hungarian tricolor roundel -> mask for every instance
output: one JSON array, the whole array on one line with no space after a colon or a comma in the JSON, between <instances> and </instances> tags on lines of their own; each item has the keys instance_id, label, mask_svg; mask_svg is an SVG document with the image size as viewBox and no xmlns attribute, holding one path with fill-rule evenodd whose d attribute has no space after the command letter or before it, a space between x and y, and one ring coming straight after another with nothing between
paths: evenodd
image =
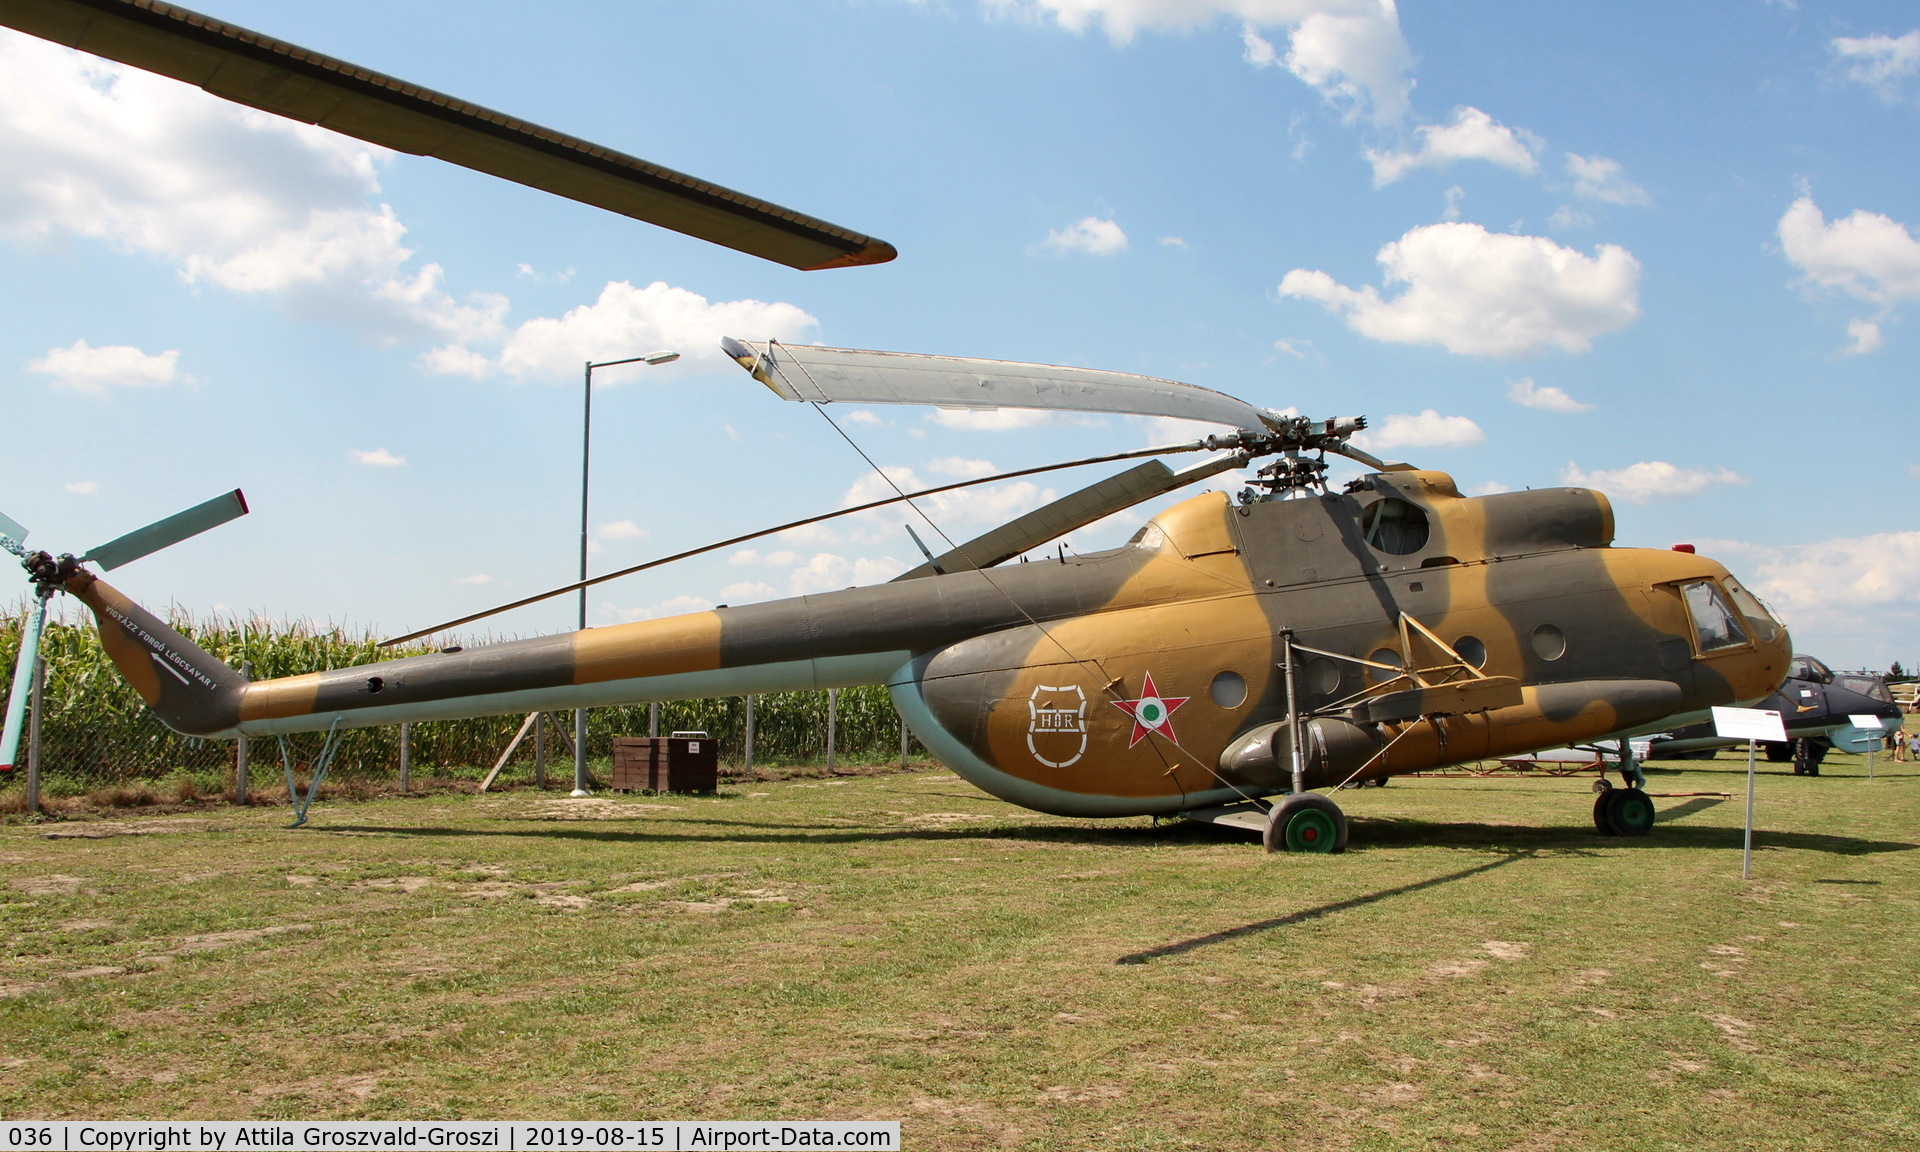
<instances>
[{"instance_id":1,"label":"hungarian tricolor roundel","mask_svg":"<svg viewBox=\"0 0 1920 1152\"><path fill-rule=\"evenodd\" d=\"M1150 733L1156 733L1175 743L1179 743L1172 724L1172 714L1188 701L1190 697L1162 697L1155 686L1152 676L1150 672L1144 674L1142 694L1138 699L1111 702L1132 718L1134 725L1129 742L1130 748L1136 745Z\"/></svg>"}]
</instances>

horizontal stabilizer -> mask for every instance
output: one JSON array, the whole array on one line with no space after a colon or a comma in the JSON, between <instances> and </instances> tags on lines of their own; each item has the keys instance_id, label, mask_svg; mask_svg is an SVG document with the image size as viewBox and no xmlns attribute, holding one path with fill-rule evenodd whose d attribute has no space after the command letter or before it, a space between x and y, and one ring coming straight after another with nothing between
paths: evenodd
<instances>
[{"instance_id":1,"label":"horizontal stabilizer","mask_svg":"<svg viewBox=\"0 0 1920 1152\"><path fill-rule=\"evenodd\" d=\"M1243 464L1241 457L1230 455L1211 459L1175 473L1159 461L1151 461L1115 475L1052 502L996 528L894 578L896 582L945 573L993 567L1112 514Z\"/></svg>"},{"instance_id":2,"label":"horizontal stabilizer","mask_svg":"<svg viewBox=\"0 0 1920 1152\"><path fill-rule=\"evenodd\" d=\"M988 410L1002 408L1075 411L1183 418L1258 431L1267 427L1259 409L1233 396L1182 382L1102 370L991 360L753 342L723 338L722 349L783 399L819 403L844 402L928 405L951 408Z\"/></svg>"},{"instance_id":3,"label":"horizontal stabilizer","mask_svg":"<svg viewBox=\"0 0 1920 1152\"><path fill-rule=\"evenodd\" d=\"M129 533L92 549L81 559L111 570L246 514L248 509L242 492L238 489Z\"/></svg>"},{"instance_id":4,"label":"horizontal stabilizer","mask_svg":"<svg viewBox=\"0 0 1920 1152\"><path fill-rule=\"evenodd\" d=\"M897 255L892 245L760 199L157 0L0 0L0 25L200 87L225 99L410 154L427 155L793 267L805 270L886 262Z\"/></svg>"},{"instance_id":5,"label":"horizontal stabilizer","mask_svg":"<svg viewBox=\"0 0 1920 1152\"><path fill-rule=\"evenodd\" d=\"M0 512L0 534L12 539L16 544L23 544L28 535L28 529L4 514Z\"/></svg>"}]
</instances>

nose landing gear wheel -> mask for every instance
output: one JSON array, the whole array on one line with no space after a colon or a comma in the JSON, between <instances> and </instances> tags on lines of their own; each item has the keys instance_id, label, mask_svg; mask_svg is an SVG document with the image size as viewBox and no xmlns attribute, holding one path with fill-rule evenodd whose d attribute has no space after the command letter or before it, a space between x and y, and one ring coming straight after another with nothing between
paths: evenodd
<instances>
[{"instance_id":1,"label":"nose landing gear wheel","mask_svg":"<svg viewBox=\"0 0 1920 1152\"><path fill-rule=\"evenodd\" d=\"M1642 790L1635 788L1617 788L1601 793L1596 799L1594 807L1594 823L1602 835L1643 836L1650 832L1655 822L1655 807Z\"/></svg>"},{"instance_id":2,"label":"nose landing gear wheel","mask_svg":"<svg viewBox=\"0 0 1920 1152\"><path fill-rule=\"evenodd\" d=\"M1332 800L1321 794L1306 792L1287 797L1273 808L1262 841L1268 851L1335 853L1344 851L1348 840L1348 823L1344 814Z\"/></svg>"}]
</instances>

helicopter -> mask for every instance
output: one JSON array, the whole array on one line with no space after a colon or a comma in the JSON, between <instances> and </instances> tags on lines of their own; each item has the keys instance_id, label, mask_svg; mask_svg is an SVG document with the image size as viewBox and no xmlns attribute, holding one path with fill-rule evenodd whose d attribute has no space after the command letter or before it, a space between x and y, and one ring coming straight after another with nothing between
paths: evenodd
<instances>
[{"instance_id":1,"label":"helicopter","mask_svg":"<svg viewBox=\"0 0 1920 1152\"><path fill-rule=\"evenodd\" d=\"M1352 443L1365 418L1305 419L1187 383L1089 369L725 339L723 349L780 398L814 405L891 403L1161 415L1227 426L1224 433L1120 456L1210 451L1217 455L1177 472L1152 459L947 550L888 583L250 682L97 577L80 558L22 552L38 594L70 593L94 612L107 653L156 714L173 729L208 738L326 732L323 762L341 731L362 726L726 695L884 684L908 728L937 759L983 791L1030 809L1070 817L1182 816L1259 828L1269 850L1341 851L1348 820L1322 788L1543 748L1669 730L1720 706L1757 702L1781 684L1792 651L1786 631L1722 564L1690 552L1613 547L1614 513L1602 492L1569 487L1464 497L1450 475L1377 458ZM1209 491L1166 508L1119 548L1016 564L1004 563L1111 512L1269 457L1238 496ZM1628 786L1598 796L1594 822L1604 833L1646 835L1656 815L1644 789ZM1336 490L1326 478L1330 453L1374 469ZM611 573L502 606L500 611L618 577ZM428 636L491 611L390 640Z\"/></svg>"},{"instance_id":2,"label":"helicopter","mask_svg":"<svg viewBox=\"0 0 1920 1152\"><path fill-rule=\"evenodd\" d=\"M1319 789L1501 754L1666 729L1706 717L1708 707L1759 700L1780 684L1790 649L1784 628L1717 562L1690 554L1613 547L1613 510L1600 492L1567 488L1466 498L1447 475L1373 457L1351 442L1364 418L1304 419L1190 384L1088 369L725 340L724 351L783 399L825 406L841 401L1119 413L1207 421L1229 430L1185 443L1003 473L804 519L516 601L505 609L772 532L1015 475L1180 452L1218 453L1178 472L1153 458L935 555L887 584L251 683L100 579L86 564L110 568L246 512L237 491L78 556L26 550L21 526L0 521L0 543L20 556L39 602L29 633L60 591L86 604L119 671L166 724L186 734L223 737L326 732L308 801L342 730L408 721L733 694L884 683L909 727L937 757L985 791L1036 810L1071 816L1181 815L1260 828L1268 849L1339 851L1348 841L1346 817ZM159 0L0 0L0 24L195 85L226 99L409 153L446 160L804 270L874 265L897 255L887 242ZM1271 456L1237 498L1210 492L1168 508L1119 549L1021 565L1006 562L1109 514ZM1644 835L1655 821L1652 800L1633 787L1601 796L1593 816L1601 832ZM0 748L0 768L16 754L32 647L25 637ZM1325 478L1329 453L1374 469L1334 492Z\"/></svg>"},{"instance_id":3,"label":"helicopter","mask_svg":"<svg viewBox=\"0 0 1920 1152\"><path fill-rule=\"evenodd\" d=\"M1850 753L1863 753L1880 745L1886 731L1856 727L1851 717L1872 715L1887 728L1898 728L1903 715L1881 676L1864 673L1836 673L1814 656L1794 654L1781 689L1757 706L1781 713L1787 742L1766 741L1763 748L1770 762L1795 761L1795 774L1817 775L1827 751L1837 747ZM1661 758L1711 758L1718 750L1737 746L1739 742L1718 737L1711 724L1687 726L1653 739L1653 756Z\"/></svg>"}]
</instances>

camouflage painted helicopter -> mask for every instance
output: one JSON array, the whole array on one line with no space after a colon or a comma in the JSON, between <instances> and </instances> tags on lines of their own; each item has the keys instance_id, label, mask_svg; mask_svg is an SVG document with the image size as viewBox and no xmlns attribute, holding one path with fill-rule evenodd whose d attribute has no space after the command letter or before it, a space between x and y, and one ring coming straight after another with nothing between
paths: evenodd
<instances>
[{"instance_id":1,"label":"camouflage painted helicopter","mask_svg":"<svg viewBox=\"0 0 1920 1152\"><path fill-rule=\"evenodd\" d=\"M942 762L986 792L1041 812L1088 817L1182 814L1263 825L1269 849L1336 851L1346 843L1346 818L1320 788L1552 746L1673 728L1716 706L1759 701L1780 684L1791 653L1787 633L1720 563L1683 551L1613 548L1613 512L1602 493L1570 487L1464 498L1448 475L1376 459L1350 442L1364 419L1308 421L1184 383L1090 370L726 340L726 351L786 400L1058 409L1172 416L1227 425L1231 432L1149 452L1216 451L1219 455L1176 473L1153 459L963 543L884 584L250 683L69 558L33 552L24 561L39 588L71 593L95 612L106 649L141 696L170 727L200 736L268 736L477 715L858 685L885 685L911 731ZM1110 512L1271 456L1237 499L1212 491L1167 508L1119 549L1000 566ZM1605 792L1594 815L1603 832L1645 834L1655 813L1642 789ZM1333 492L1325 477L1329 452L1376 469Z\"/></svg>"},{"instance_id":2,"label":"camouflage painted helicopter","mask_svg":"<svg viewBox=\"0 0 1920 1152\"><path fill-rule=\"evenodd\" d=\"M19 553L41 599L63 590L87 603L120 670L169 726L200 735L277 735L471 715L839 685L886 684L914 733L941 759L988 792L1043 811L1090 817L1191 812L1234 821L1258 811L1270 846L1333 851L1347 838L1338 806L1308 788L1692 722L1711 705L1756 701L1776 688L1787 666L1785 632L1718 563L1688 554L1612 548L1612 513L1603 495L1570 488L1465 499L1447 476L1377 460L1350 443L1364 420L1305 421L1186 384L1077 369L729 342L728 352L785 399L1073 409L1210 420L1233 431L1164 450L1224 453L1179 473L1151 460L945 552L890 584L251 684L97 578L80 559L24 549L24 529L0 520L0 543ZM0 0L0 24L187 82L221 97L413 154L430 155L804 270L890 261L890 244L740 193L157 0ZM1104 515L1273 455L1238 501L1210 493L1168 509L1122 549L1039 564L997 566ZM245 511L237 492L91 551L109 569ZM1602 831L1645 833L1655 813L1642 791L1617 789L1594 810ZM1379 469L1335 493L1324 483L1327 452ZM0 748L0 765L12 762L29 660L22 660Z\"/></svg>"}]
</instances>

